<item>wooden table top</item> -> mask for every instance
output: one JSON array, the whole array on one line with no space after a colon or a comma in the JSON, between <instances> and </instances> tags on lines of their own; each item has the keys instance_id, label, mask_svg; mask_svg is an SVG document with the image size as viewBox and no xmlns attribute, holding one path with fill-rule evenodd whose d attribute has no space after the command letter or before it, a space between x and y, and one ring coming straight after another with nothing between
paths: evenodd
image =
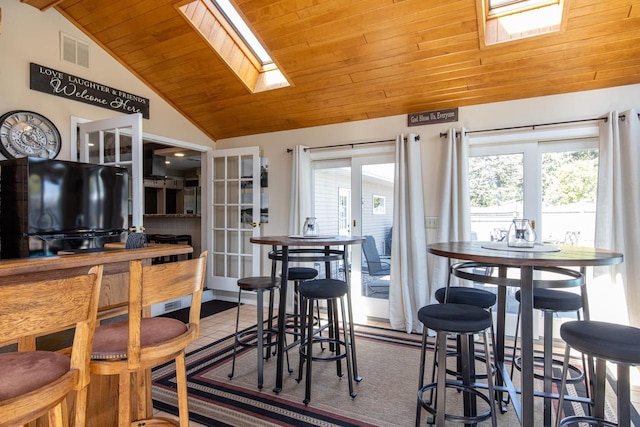
<instances>
[{"instance_id":1,"label":"wooden table top","mask_svg":"<svg viewBox=\"0 0 640 427\"><path fill-rule=\"evenodd\" d=\"M600 266L617 264L623 262L623 254L609 250L577 246L558 246L559 251L547 252L536 252L499 250L482 247L490 242L468 241L461 242L441 242L428 245L428 252L443 257L509 266L558 266Z\"/></svg>"},{"instance_id":2,"label":"wooden table top","mask_svg":"<svg viewBox=\"0 0 640 427\"><path fill-rule=\"evenodd\" d=\"M322 246L345 245L355 244L364 242L365 238L361 236L336 236L322 235L318 237L310 238L282 235L284 236L262 236L249 238L252 243L272 245L283 246Z\"/></svg>"}]
</instances>

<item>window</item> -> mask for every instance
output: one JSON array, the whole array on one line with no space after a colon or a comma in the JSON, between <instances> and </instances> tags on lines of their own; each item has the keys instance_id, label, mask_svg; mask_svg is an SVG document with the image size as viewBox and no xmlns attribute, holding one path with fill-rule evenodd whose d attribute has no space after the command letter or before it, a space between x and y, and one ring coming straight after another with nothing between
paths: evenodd
<instances>
[{"instance_id":1,"label":"window","mask_svg":"<svg viewBox=\"0 0 640 427\"><path fill-rule=\"evenodd\" d=\"M494 16L505 15L523 12L530 10L559 4L559 0L488 0L488 16Z\"/></svg>"},{"instance_id":2,"label":"window","mask_svg":"<svg viewBox=\"0 0 640 427\"><path fill-rule=\"evenodd\" d=\"M212 48L217 55L222 59L251 92L255 93L289 86L290 84L245 22L228 0L194 0L177 7L184 17Z\"/></svg>"},{"instance_id":3,"label":"window","mask_svg":"<svg viewBox=\"0 0 640 427\"><path fill-rule=\"evenodd\" d=\"M338 235L343 235L348 236L350 229L349 224L351 217L350 209L351 201L351 192L350 188L339 187L338 192Z\"/></svg>"},{"instance_id":4,"label":"window","mask_svg":"<svg viewBox=\"0 0 640 427\"><path fill-rule=\"evenodd\" d=\"M473 235L479 240L502 240L513 218L527 218L535 221L539 242L579 244L583 246L593 246L594 239L598 157L597 152L597 140L586 139L558 142L540 142L478 147L472 147L469 162L470 191Z\"/></svg>"},{"instance_id":5,"label":"window","mask_svg":"<svg viewBox=\"0 0 640 427\"><path fill-rule=\"evenodd\" d=\"M565 22L564 18L568 0L478 0L478 14L481 44L483 46L561 31Z\"/></svg>"},{"instance_id":6,"label":"window","mask_svg":"<svg viewBox=\"0 0 640 427\"><path fill-rule=\"evenodd\" d=\"M386 213L385 206L385 196L373 195L372 204L372 213L375 215L383 215Z\"/></svg>"},{"instance_id":7,"label":"window","mask_svg":"<svg viewBox=\"0 0 640 427\"><path fill-rule=\"evenodd\" d=\"M537 235L537 244L594 246L598 159L598 138L578 138L568 140L538 141L474 144L472 138L468 166L469 178L472 239L483 241L504 241L513 218L527 218L533 221ZM517 312L518 305L514 297L515 289L509 289L507 310L512 316ZM477 285L492 290L491 285Z\"/></svg>"}]
</instances>

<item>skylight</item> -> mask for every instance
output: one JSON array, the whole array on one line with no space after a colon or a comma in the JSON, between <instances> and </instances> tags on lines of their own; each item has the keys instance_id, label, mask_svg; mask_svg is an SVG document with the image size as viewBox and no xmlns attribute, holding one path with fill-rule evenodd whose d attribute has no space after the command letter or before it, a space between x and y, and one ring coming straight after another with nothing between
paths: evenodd
<instances>
[{"instance_id":1,"label":"skylight","mask_svg":"<svg viewBox=\"0 0 640 427\"><path fill-rule=\"evenodd\" d=\"M561 31L566 22L564 18L568 0L477 0L481 11L478 15L481 27L481 42L483 46Z\"/></svg>"},{"instance_id":2,"label":"skylight","mask_svg":"<svg viewBox=\"0 0 640 427\"><path fill-rule=\"evenodd\" d=\"M539 8L560 3L560 0L488 0L489 7L488 10L490 16L499 14L518 13L537 8Z\"/></svg>"},{"instance_id":3,"label":"skylight","mask_svg":"<svg viewBox=\"0 0 640 427\"><path fill-rule=\"evenodd\" d=\"M250 91L255 93L290 86L286 78L238 12L229 0L186 0L188 1L176 7L185 18Z\"/></svg>"},{"instance_id":4,"label":"skylight","mask_svg":"<svg viewBox=\"0 0 640 427\"><path fill-rule=\"evenodd\" d=\"M212 0L212 1L224 15L248 46L259 59L262 64L265 65L273 63L272 59L239 14L228 0Z\"/></svg>"}]
</instances>

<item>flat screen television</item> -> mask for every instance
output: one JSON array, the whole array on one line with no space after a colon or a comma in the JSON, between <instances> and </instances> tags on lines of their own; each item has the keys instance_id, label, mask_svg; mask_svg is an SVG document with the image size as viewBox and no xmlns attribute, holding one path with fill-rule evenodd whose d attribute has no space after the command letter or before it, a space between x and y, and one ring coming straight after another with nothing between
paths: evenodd
<instances>
[{"instance_id":1,"label":"flat screen television","mask_svg":"<svg viewBox=\"0 0 640 427\"><path fill-rule=\"evenodd\" d=\"M92 247L96 244L88 239L117 235L119 240L120 234L126 230L128 221L128 171L124 168L67 161L32 158L27 157L0 162L0 216L2 259L7 253L16 254L6 247L31 238L34 242L29 243L31 257L34 253L46 255L53 250L72 249L76 247ZM55 240L67 240L66 244L59 242ZM19 257L26 256L21 249Z\"/></svg>"}]
</instances>

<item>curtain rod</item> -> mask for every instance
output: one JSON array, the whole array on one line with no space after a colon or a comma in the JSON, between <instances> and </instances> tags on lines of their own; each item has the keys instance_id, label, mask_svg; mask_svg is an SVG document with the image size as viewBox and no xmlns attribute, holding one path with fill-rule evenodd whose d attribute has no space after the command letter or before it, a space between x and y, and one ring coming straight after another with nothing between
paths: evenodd
<instances>
[{"instance_id":1,"label":"curtain rod","mask_svg":"<svg viewBox=\"0 0 640 427\"><path fill-rule=\"evenodd\" d=\"M304 148L304 151L310 150L321 149L337 148L344 147L349 147L353 148L354 146L361 145L380 143L395 142L397 139L390 139L386 140L370 141L364 142L350 143L331 145L314 147L310 147ZM288 148L286 153L291 153L294 149ZM420 141L420 135L416 135L416 140ZM406 142L406 137L404 139Z\"/></svg>"},{"instance_id":2,"label":"curtain rod","mask_svg":"<svg viewBox=\"0 0 640 427\"><path fill-rule=\"evenodd\" d=\"M605 120L606 122L607 118L605 117L600 117L598 118L584 119L565 121L547 123L527 125L509 127L489 129L471 131L467 130L465 134L476 133L487 132L508 130L528 128L534 129L540 126L548 126L565 124L585 122L592 121ZM447 132L441 132L440 137L447 136Z\"/></svg>"},{"instance_id":3,"label":"curtain rod","mask_svg":"<svg viewBox=\"0 0 640 427\"><path fill-rule=\"evenodd\" d=\"M622 120L625 120L626 119L626 115L623 114L618 117ZM640 113L637 114L637 115L640 120Z\"/></svg>"}]
</instances>

